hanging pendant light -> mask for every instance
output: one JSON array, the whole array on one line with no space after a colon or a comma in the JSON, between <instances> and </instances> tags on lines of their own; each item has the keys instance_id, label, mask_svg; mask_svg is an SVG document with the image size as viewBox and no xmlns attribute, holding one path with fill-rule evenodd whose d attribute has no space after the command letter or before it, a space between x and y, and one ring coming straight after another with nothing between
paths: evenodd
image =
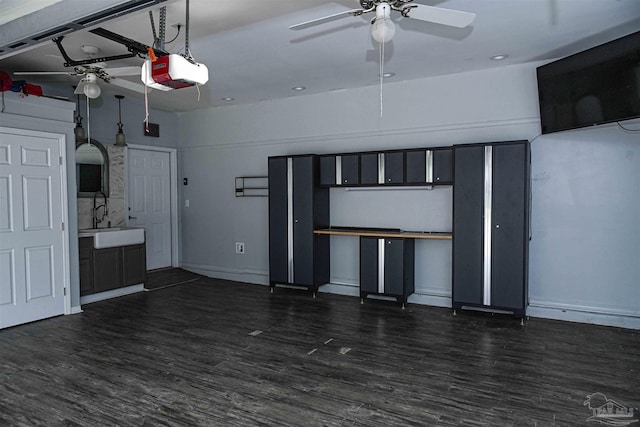
<instances>
[{"instance_id":1,"label":"hanging pendant light","mask_svg":"<svg viewBox=\"0 0 640 427\"><path fill-rule=\"evenodd\" d=\"M123 124L121 120L121 100L125 97L122 95L116 95L114 96L118 99L119 113L118 131L116 135L115 145L123 147L127 146L125 134L123 132Z\"/></svg>"},{"instance_id":2,"label":"hanging pendant light","mask_svg":"<svg viewBox=\"0 0 640 427\"><path fill-rule=\"evenodd\" d=\"M80 96L78 93L77 98L77 106L76 110L77 114L75 118L76 127L75 127L74 131L76 140L82 140L86 139L86 136L84 128L82 126L82 118L80 114ZM74 88L75 90L75 85Z\"/></svg>"}]
</instances>

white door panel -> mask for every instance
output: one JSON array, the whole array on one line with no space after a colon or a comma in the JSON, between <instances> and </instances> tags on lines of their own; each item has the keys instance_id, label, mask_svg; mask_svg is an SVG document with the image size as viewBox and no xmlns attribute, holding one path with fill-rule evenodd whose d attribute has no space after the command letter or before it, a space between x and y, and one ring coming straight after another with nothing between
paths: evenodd
<instances>
[{"instance_id":1,"label":"white door panel","mask_svg":"<svg viewBox=\"0 0 640 427\"><path fill-rule=\"evenodd\" d=\"M0 328L11 326L61 314L65 311L64 280L65 247L64 242L62 196L62 170L59 162L61 145L61 138L56 136L47 137L39 133L14 131L8 132L2 130L0 134L1 139L0 148Z\"/></svg>"},{"instance_id":2,"label":"white door panel","mask_svg":"<svg viewBox=\"0 0 640 427\"><path fill-rule=\"evenodd\" d=\"M129 200L128 217L128 225L145 227L146 237L147 266L148 270L171 266L172 262L171 219L170 154L167 152L138 149L128 149Z\"/></svg>"}]
</instances>

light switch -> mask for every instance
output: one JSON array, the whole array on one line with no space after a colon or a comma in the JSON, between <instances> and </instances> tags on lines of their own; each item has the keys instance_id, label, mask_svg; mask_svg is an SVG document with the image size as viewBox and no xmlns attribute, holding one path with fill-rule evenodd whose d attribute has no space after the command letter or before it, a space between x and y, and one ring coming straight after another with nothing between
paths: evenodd
<instances>
[{"instance_id":1,"label":"light switch","mask_svg":"<svg viewBox=\"0 0 640 427\"><path fill-rule=\"evenodd\" d=\"M190 207L190 203L189 199L185 199L184 203L186 208Z\"/></svg>"}]
</instances>

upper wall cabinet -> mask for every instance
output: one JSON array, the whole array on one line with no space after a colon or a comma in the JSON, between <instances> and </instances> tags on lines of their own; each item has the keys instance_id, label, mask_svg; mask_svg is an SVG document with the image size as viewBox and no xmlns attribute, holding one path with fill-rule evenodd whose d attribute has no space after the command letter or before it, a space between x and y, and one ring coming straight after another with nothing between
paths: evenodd
<instances>
[{"instance_id":1,"label":"upper wall cabinet","mask_svg":"<svg viewBox=\"0 0 640 427\"><path fill-rule=\"evenodd\" d=\"M395 151L393 152L380 152L364 153L360 154L360 184L365 185L370 185L385 184L389 185L398 184L404 184L404 151Z\"/></svg>"},{"instance_id":2,"label":"upper wall cabinet","mask_svg":"<svg viewBox=\"0 0 640 427\"><path fill-rule=\"evenodd\" d=\"M402 150L379 152L370 152L343 154L336 154L320 156L320 186L346 186L413 185L453 185L453 148L436 148L431 149Z\"/></svg>"},{"instance_id":3,"label":"upper wall cabinet","mask_svg":"<svg viewBox=\"0 0 640 427\"><path fill-rule=\"evenodd\" d=\"M336 181L342 185L359 185L360 157L358 154L350 154L344 155L336 156L337 165L336 166L337 170L340 171L340 175Z\"/></svg>"},{"instance_id":4,"label":"upper wall cabinet","mask_svg":"<svg viewBox=\"0 0 640 427\"><path fill-rule=\"evenodd\" d=\"M360 156L357 154L340 154L338 155L324 155L319 157L320 169L320 186L350 186L359 184L360 166Z\"/></svg>"},{"instance_id":5,"label":"upper wall cabinet","mask_svg":"<svg viewBox=\"0 0 640 427\"><path fill-rule=\"evenodd\" d=\"M407 184L421 185L430 184L438 184L449 185L453 183L453 149L447 148L430 149L408 150L406 153L406 180Z\"/></svg>"},{"instance_id":6,"label":"upper wall cabinet","mask_svg":"<svg viewBox=\"0 0 640 427\"><path fill-rule=\"evenodd\" d=\"M336 155L325 155L319 157L320 178L319 182L321 186L332 186L336 185L339 181L336 172Z\"/></svg>"}]
</instances>

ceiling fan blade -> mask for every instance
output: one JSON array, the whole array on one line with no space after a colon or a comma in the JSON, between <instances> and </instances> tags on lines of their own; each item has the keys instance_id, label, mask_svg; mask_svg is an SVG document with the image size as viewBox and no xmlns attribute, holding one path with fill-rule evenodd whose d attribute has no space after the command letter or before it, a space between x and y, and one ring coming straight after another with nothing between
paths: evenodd
<instances>
[{"instance_id":1,"label":"ceiling fan blade","mask_svg":"<svg viewBox=\"0 0 640 427\"><path fill-rule=\"evenodd\" d=\"M75 90L74 89L74 94L78 95L84 95L84 86L87 84L82 79L78 84Z\"/></svg>"},{"instance_id":2,"label":"ceiling fan blade","mask_svg":"<svg viewBox=\"0 0 640 427\"><path fill-rule=\"evenodd\" d=\"M349 15L353 16L357 16L365 12L363 9L352 9L323 17L304 22L290 26L289 29L294 30L299 30L308 28L313 26L322 24L336 20L340 19Z\"/></svg>"},{"instance_id":3,"label":"ceiling fan blade","mask_svg":"<svg viewBox=\"0 0 640 427\"><path fill-rule=\"evenodd\" d=\"M141 93L145 93L145 89L144 85L133 82L127 80L115 78L109 81L109 83L135 92ZM149 87L149 91L153 89ZM138 74L141 72L138 70Z\"/></svg>"},{"instance_id":4,"label":"ceiling fan blade","mask_svg":"<svg viewBox=\"0 0 640 427\"><path fill-rule=\"evenodd\" d=\"M407 15L409 18L421 20L459 28L463 28L471 24L476 17L475 13L424 5L412 5Z\"/></svg>"},{"instance_id":5,"label":"ceiling fan blade","mask_svg":"<svg viewBox=\"0 0 640 427\"><path fill-rule=\"evenodd\" d=\"M140 75L141 71L141 66L131 66L127 67L105 68L102 70L110 76L116 77L121 76L136 76Z\"/></svg>"},{"instance_id":6,"label":"ceiling fan blade","mask_svg":"<svg viewBox=\"0 0 640 427\"><path fill-rule=\"evenodd\" d=\"M68 75L73 76L77 74L74 72L67 72L63 71L57 72L52 71L50 72L45 71L43 72L26 72L16 71L18 72L13 72L14 75Z\"/></svg>"}]
</instances>

